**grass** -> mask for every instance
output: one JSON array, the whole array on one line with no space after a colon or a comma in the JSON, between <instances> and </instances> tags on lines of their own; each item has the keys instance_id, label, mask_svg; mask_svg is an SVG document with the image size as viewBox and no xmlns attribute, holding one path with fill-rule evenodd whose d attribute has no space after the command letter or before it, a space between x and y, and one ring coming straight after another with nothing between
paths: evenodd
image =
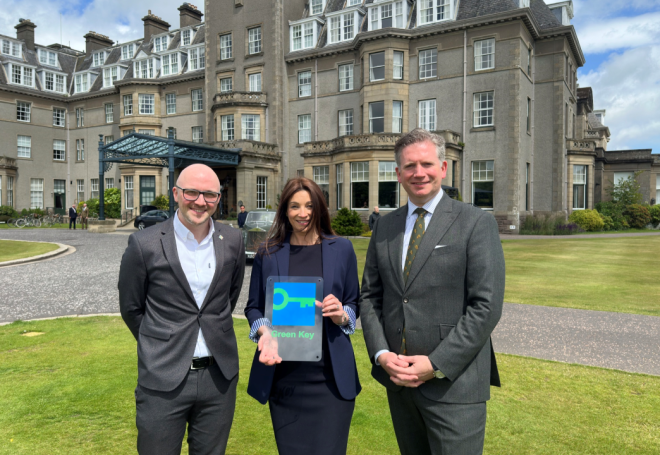
<instances>
[{"instance_id":1,"label":"grass","mask_svg":"<svg viewBox=\"0 0 660 455\"><path fill-rule=\"evenodd\" d=\"M59 248L56 244L48 243L41 243L6 240L0 240L0 263L44 254L58 249Z\"/></svg>"},{"instance_id":2,"label":"grass","mask_svg":"<svg viewBox=\"0 0 660 455\"><path fill-rule=\"evenodd\" d=\"M135 452L136 431L133 389L136 384L136 343L119 317L94 317L30 322L17 322L0 328L0 450L0 454L123 454ZM485 454L656 454L660 452L660 377L649 376L498 354L504 388L494 390L489 406ZM389 414L385 390L369 376L370 365L360 331L352 338L363 389L357 400L349 441L349 454L398 454ZM249 369L255 345L247 339L248 327L246 320L235 320L241 365L236 412L227 453L236 455L275 454L276 450L267 406L262 406L246 394ZM44 333L33 337L20 336L26 331Z\"/></svg>"},{"instance_id":3,"label":"grass","mask_svg":"<svg viewBox=\"0 0 660 455\"><path fill-rule=\"evenodd\" d=\"M660 248L660 236L590 239L553 238L545 240L505 240L502 245L504 250L506 263L506 302L660 316L660 287L658 283L657 261ZM358 274L362 277L369 239L352 239L358 260Z\"/></svg>"}]
</instances>

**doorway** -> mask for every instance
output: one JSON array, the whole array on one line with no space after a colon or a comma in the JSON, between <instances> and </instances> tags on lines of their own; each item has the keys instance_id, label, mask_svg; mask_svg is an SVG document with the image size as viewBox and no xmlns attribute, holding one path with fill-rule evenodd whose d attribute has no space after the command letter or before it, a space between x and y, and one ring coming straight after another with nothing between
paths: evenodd
<instances>
[{"instance_id":1,"label":"doorway","mask_svg":"<svg viewBox=\"0 0 660 455\"><path fill-rule=\"evenodd\" d=\"M155 191L156 189L155 176L140 176L140 206L145 205L151 205L156 197Z\"/></svg>"},{"instance_id":2,"label":"doorway","mask_svg":"<svg viewBox=\"0 0 660 455\"><path fill-rule=\"evenodd\" d=\"M66 184L66 180L54 180L54 206L53 204L55 214L60 214L64 215L67 207L66 202L65 188Z\"/></svg>"}]
</instances>

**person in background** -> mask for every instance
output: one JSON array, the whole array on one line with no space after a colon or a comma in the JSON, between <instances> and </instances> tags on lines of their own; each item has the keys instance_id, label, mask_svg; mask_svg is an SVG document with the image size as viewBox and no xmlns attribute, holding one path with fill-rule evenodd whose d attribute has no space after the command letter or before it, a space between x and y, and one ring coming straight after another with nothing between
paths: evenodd
<instances>
[{"instance_id":1,"label":"person in background","mask_svg":"<svg viewBox=\"0 0 660 455\"><path fill-rule=\"evenodd\" d=\"M374 226L376 222L380 219L379 207L375 205L374 210L374 211L370 216L368 222L370 231L373 231Z\"/></svg>"},{"instance_id":2,"label":"person in background","mask_svg":"<svg viewBox=\"0 0 660 455\"><path fill-rule=\"evenodd\" d=\"M76 225L77 213L76 206L74 203L69 209L69 217L70 221L69 225L69 229L71 229L72 225L74 230L76 229Z\"/></svg>"},{"instance_id":3,"label":"person in background","mask_svg":"<svg viewBox=\"0 0 660 455\"><path fill-rule=\"evenodd\" d=\"M240 212L238 215L238 224L239 228L242 228L245 223L248 213L246 210L244 205L240 205Z\"/></svg>"},{"instance_id":4,"label":"person in background","mask_svg":"<svg viewBox=\"0 0 660 455\"><path fill-rule=\"evenodd\" d=\"M88 217L89 213L88 208L86 203L84 203L80 213L81 223L81 229L86 229L88 226Z\"/></svg>"}]
</instances>

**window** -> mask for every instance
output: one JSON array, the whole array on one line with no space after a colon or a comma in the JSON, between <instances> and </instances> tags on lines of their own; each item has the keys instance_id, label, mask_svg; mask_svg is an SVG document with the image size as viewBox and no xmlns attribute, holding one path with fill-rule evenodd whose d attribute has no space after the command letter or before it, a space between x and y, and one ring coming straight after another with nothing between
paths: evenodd
<instances>
[{"instance_id":1,"label":"window","mask_svg":"<svg viewBox=\"0 0 660 455\"><path fill-rule=\"evenodd\" d=\"M291 28L291 50L294 51L312 48L315 46L314 33L315 22L309 22L303 24L293 25Z\"/></svg>"},{"instance_id":2,"label":"window","mask_svg":"<svg viewBox=\"0 0 660 455\"><path fill-rule=\"evenodd\" d=\"M231 77L227 77L229 78L224 78L220 79L220 91L221 93L230 92L233 90L233 81Z\"/></svg>"},{"instance_id":3,"label":"window","mask_svg":"<svg viewBox=\"0 0 660 455\"><path fill-rule=\"evenodd\" d=\"M29 103L17 101L17 121L30 122L31 114L31 104Z\"/></svg>"},{"instance_id":4,"label":"window","mask_svg":"<svg viewBox=\"0 0 660 455\"><path fill-rule=\"evenodd\" d=\"M399 205L399 186L395 169L396 167L396 162L379 162L378 183L378 205L382 208L397 208Z\"/></svg>"},{"instance_id":5,"label":"window","mask_svg":"<svg viewBox=\"0 0 660 455\"><path fill-rule=\"evenodd\" d=\"M347 6L351 6L360 5L362 4L362 0L347 0Z\"/></svg>"},{"instance_id":6,"label":"window","mask_svg":"<svg viewBox=\"0 0 660 455\"><path fill-rule=\"evenodd\" d=\"M113 123L113 104L105 104L105 111L106 123Z\"/></svg>"},{"instance_id":7,"label":"window","mask_svg":"<svg viewBox=\"0 0 660 455\"><path fill-rule=\"evenodd\" d=\"M389 27L404 28L404 20L406 11L404 11L404 1L397 1L397 2L374 7L369 9L370 20L369 23L369 30L375 30Z\"/></svg>"},{"instance_id":8,"label":"window","mask_svg":"<svg viewBox=\"0 0 660 455\"><path fill-rule=\"evenodd\" d=\"M437 49L427 49L429 50L419 51L419 79L425 79L435 77L437 76Z\"/></svg>"},{"instance_id":9,"label":"window","mask_svg":"<svg viewBox=\"0 0 660 455\"><path fill-rule=\"evenodd\" d=\"M197 47L199 48L190 49L188 53L189 66L189 70L192 71L205 68L205 56L203 47Z\"/></svg>"},{"instance_id":10,"label":"window","mask_svg":"<svg viewBox=\"0 0 660 455\"><path fill-rule=\"evenodd\" d=\"M36 179L32 178L34 179L30 179L30 188L31 192L30 195L31 199L30 206L31 209L40 208L38 209L43 209L43 179Z\"/></svg>"},{"instance_id":11,"label":"window","mask_svg":"<svg viewBox=\"0 0 660 455\"><path fill-rule=\"evenodd\" d=\"M191 91L192 103L192 110L195 111L199 111L203 110L203 96L202 89L195 89Z\"/></svg>"},{"instance_id":12,"label":"window","mask_svg":"<svg viewBox=\"0 0 660 455\"><path fill-rule=\"evenodd\" d=\"M587 172L587 165L573 165L573 210L582 210L586 208Z\"/></svg>"},{"instance_id":13,"label":"window","mask_svg":"<svg viewBox=\"0 0 660 455\"><path fill-rule=\"evenodd\" d=\"M98 199L99 197L99 180L100 179L96 178L94 179L90 179L91 192L90 197Z\"/></svg>"},{"instance_id":14,"label":"window","mask_svg":"<svg viewBox=\"0 0 660 455\"><path fill-rule=\"evenodd\" d=\"M38 49L39 62L43 65L54 66L58 66L57 61L57 53L53 52L43 49Z\"/></svg>"},{"instance_id":15,"label":"window","mask_svg":"<svg viewBox=\"0 0 660 455\"><path fill-rule=\"evenodd\" d=\"M103 87L105 88L112 87L114 83L118 78L118 67L113 67L109 68L103 68Z\"/></svg>"},{"instance_id":16,"label":"window","mask_svg":"<svg viewBox=\"0 0 660 455\"><path fill-rule=\"evenodd\" d=\"M113 135L109 135L104 137L104 144L106 145L114 141L114 137Z\"/></svg>"},{"instance_id":17,"label":"window","mask_svg":"<svg viewBox=\"0 0 660 455\"><path fill-rule=\"evenodd\" d=\"M89 83L88 73L83 73L85 74L79 74L75 75L75 88L74 86L75 93L78 93L87 92L89 88L89 86L88 81Z\"/></svg>"},{"instance_id":18,"label":"window","mask_svg":"<svg viewBox=\"0 0 660 455\"><path fill-rule=\"evenodd\" d=\"M305 115L298 115L298 143L301 144L311 141L311 117L310 113Z\"/></svg>"},{"instance_id":19,"label":"window","mask_svg":"<svg viewBox=\"0 0 660 455\"><path fill-rule=\"evenodd\" d=\"M393 79L398 80L403 79L403 68L404 52L394 51L393 56Z\"/></svg>"},{"instance_id":20,"label":"window","mask_svg":"<svg viewBox=\"0 0 660 455\"><path fill-rule=\"evenodd\" d=\"M124 188L125 192L124 196L125 204L125 209L133 209L134 199L134 176L124 176Z\"/></svg>"},{"instance_id":21,"label":"window","mask_svg":"<svg viewBox=\"0 0 660 455\"><path fill-rule=\"evenodd\" d=\"M526 178L525 183L526 181L525 190L525 210L529 212L530 206L530 163L526 163Z\"/></svg>"},{"instance_id":22,"label":"window","mask_svg":"<svg viewBox=\"0 0 660 455\"><path fill-rule=\"evenodd\" d=\"M353 68L354 70L353 64L348 64L344 65L340 65L338 68L339 72L339 90L342 91L353 90L354 85L353 84Z\"/></svg>"},{"instance_id":23,"label":"window","mask_svg":"<svg viewBox=\"0 0 660 455\"><path fill-rule=\"evenodd\" d=\"M176 94L174 93L170 93L166 94L166 112L168 115L172 114L176 114Z\"/></svg>"},{"instance_id":24,"label":"window","mask_svg":"<svg viewBox=\"0 0 660 455\"><path fill-rule=\"evenodd\" d=\"M635 179L634 173L632 172L614 172L614 184L617 185L628 179Z\"/></svg>"},{"instance_id":25,"label":"window","mask_svg":"<svg viewBox=\"0 0 660 455\"><path fill-rule=\"evenodd\" d=\"M403 101L393 101L392 120L392 133L402 133L402 123Z\"/></svg>"},{"instance_id":26,"label":"window","mask_svg":"<svg viewBox=\"0 0 660 455\"><path fill-rule=\"evenodd\" d=\"M61 140L54 140L53 143L53 160L56 161L65 161L65 141Z\"/></svg>"},{"instance_id":27,"label":"window","mask_svg":"<svg viewBox=\"0 0 660 455\"><path fill-rule=\"evenodd\" d=\"M267 177L257 176L257 209L266 209L267 193Z\"/></svg>"},{"instance_id":28,"label":"window","mask_svg":"<svg viewBox=\"0 0 660 455\"><path fill-rule=\"evenodd\" d=\"M451 11L450 0L420 0L418 16L418 24L423 25L449 19L451 18Z\"/></svg>"},{"instance_id":29,"label":"window","mask_svg":"<svg viewBox=\"0 0 660 455\"><path fill-rule=\"evenodd\" d=\"M155 38L154 41L154 48L155 52L157 52L166 51L168 47L168 38L170 38L166 35L164 36Z\"/></svg>"},{"instance_id":30,"label":"window","mask_svg":"<svg viewBox=\"0 0 660 455\"><path fill-rule=\"evenodd\" d=\"M489 126L493 126L493 113L494 109L493 92L474 93L474 127Z\"/></svg>"},{"instance_id":31,"label":"window","mask_svg":"<svg viewBox=\"0 0 660 455\"><path fill-rule=\"evenodd\" d=\"M196 126L192 127L192 142L198 143L202 143L203 141L203 127L201 126Z\"/></svg>"},{"instance_id":32,"label":"window","mask_svg":"<svg viewBox=\"0 0 660 455\"><path fill-rule=\"evenodd\" d=\"M322 192L326 200L326 203L329 207L329 166L313 166L313 178L314 182L318 185Z\"/></svg>"},{"instance_id":33,"label":"window","mask_svg":"<svg viewBox=\"0 0 660 455\"><path fill-rule=\"evenodd\" d=\"M135 44L133 43L122 46L122 60L125 60L132 59L134 55L135 48Z\"/></svg>"},{"instance_id":34,"label":"window","mask_svg":"<svg viewBox=\"0 0 660 455\"><path fill-rule=\"evenodd\" d=\"M106 189L115 188L114 179L115 178L105 178L105 187Z\"/></svg>"},{"instance_id":35,"label":"window","mask_svg":"<svg viewBox=\"0 0 660 455\"><path fill-rule=\"evenodd\" d=\"M139 114L154 115L154 95L150 94L139 94Z\"/></svg>"},{"instance_id":36,"label":"window","mask_svg":"<svg viewBox=\"0 0 660 455\"><path fill-rule=\"evenodd\" d=\"M254 73L248 75L248 81L249 91L254 92L261 92L262 88L262 82L261 73Z\"/></svg>"},{"instance_id":37,"label":"window","mask_svg":"<svg viewBox=\"0 0 660 455\"><path fill-rule=\"evenodd\" d=\"M17 140L17 158L31 158L31 136L26 136L18 135Z\"/></svg>"},{"instance_id":38,"label":"window","mask_svg":"<svg viewBox=\"0 0 660 455\"><path fill-rule=\"evenodd\" d=\"M173 54L163 55L162 58L162 75L165 76L170 75L174 75L179 73L178 59L178 53L171 53Z\"/></svg>"},{"instance_id":39,"label":"window","mask_svg":"<svg viewBox=\"0 0 660 455\"><path fill-rule=\"evenodd\" d=\"M424 100L419 102L419 127L425 129L429 131L434 131L436 128L436 100Z\"/></svg>"},{"instance_id":40,"label":"window","mask_svg":"<svg viewBox=\"0 0 660 455\"><path fill-rule=\"evenodd\" d=\"M65 113L66 113L65 109L55 108L53 108L53 126L64 127L65 125Z\"/></svg>"},{"instance_id":41,"label":"window","mask_svg":"<svg viewBox=\"0 0 660 455\"><path fill-rule=\"evenodd\" d=\"M243 114L241 119L242 121L241 127L242 133L242 139L260 141L260 116L251 114Z\"/></svg>"},{"instance_id":42,"label":"window","mask_svg":"<svg viewBox=\"0 0 660 455\"><path fill-rule=\"evenodd\" d=\"M369 179L369 162L351 162L351 205L353 209L368 209Z\"/></svg>"},{"instance_id":43,"label":"window","mask_svg":"<svg viewBox=\"0 0 660 455\"><path fill-rule=\"evenodd\" d=\"M105 53L106 52L102 51L101 52L97 52L93 53L93 58L92 67L97 67L103 65L105 61Z\"/></svg>"},{"instance_id":44,"label":"window","mask_svg":"<svg viewBox=\"0 0 660 455\"><path fill-rule=\"evenodd\" d=\"M307 71L303 72L298 72L298 79L299 97L304 97L311 96L311 71Z\"/></svg>"},{"instance_id":45,"label":"window","mask_svg":"<svg viewBox=\"0 0 660 455\"><path fill-rule=\"evenodd\" d=\"M343 14L330 17L330 27L329 25L330 32L329 36L331 44L351 40L355 37L355 28L354 24L355 20L355 13L351 12L352 13Z\"/></svg>"},{"instance_id":46,"label":"window","mask_svg":"<svg viewBox=\"0 0 660 455\"><path fill-rule=\"evenodd\" d=\"M125 116L133 115L133 105L132 101L133 101L132 95L124 95L123 97L124 113Z\"/></svg>"},{"instance_id":47,"label":"window","mask_svg":"<svg viewBox=\"0 0 660 455\"><path fill-rule=\"evenodd\" d=\"M51 72L44 72L44 89L50 91L55 91L60 93L64 93L65 83L65 75L56 74Z\"/></svg>"},{"instance_id":48,"label":"window","mask_svg":"<svg viewBox=\"0 0 660 455\"><path fill-rule=\"evenodd\" d=\"M84 109L82 108L76 108L76 123L78 128L83 127L84 127Z\"/></svg>"},{"instance_id":49,"label":"window","mask_svg":"<svg viewBox=\"0 0 660 455\"><path fill-rule=\"evenodd\" d=\"M138 132L140 134L146 135L155 136L155 130L153 129L139 129Z\"/></svg>"},{"instance_id":50,"label":"window","mask_svg":"<svg viewBox=\"0 0 660 455\"><path fill-rule=\"evenodd\" d=\"M324 9L325 5L325 0L311 0L311 15L317 15L322 13Z\"/></svg>"},{"instance_id":51,"label":"window","mask_svg":"<svg viewBox=\"0 0 660 455\"><path fill-rule=\"evenodd\" d=\"M173 132L172 133L172 139L177 139L177 132L176 128L172 127L171 127L164 130L164 137L169 138L169 131Z\"/></svg>"},{"instance_id":52,"label":"window","mask_svg":"<svg viewBox=\"0 0 660 455\"><path fill-rule=\"evenodd\" d=\"M234 114L226 115L221 116L221 137L223 141L233 141L235 136L234 135Z\"/></svg>"},{"instance_id":53,"label":"window","mask_svg":"<svg viewBox=\"0 0 660 455\"><path fill-rule=\"evenodd\" d=\"M34 69L18 65L12 63L9 65L11 68L11 83L30 87L34 87Z\"/></svg>"},{"instance_id":54,"label":"window","mask_svg":"<svg viewBox=\"0 0 660 455\"><path fill-rule=\"evenodd\" d=\"M13 207L13 185L14 177L12 176L7 176L7 201L6 201L8 206Z\"/></svg>"},{"instance_id":55,"label":"window","mask_svg":"<svg viewBox=\"0 0 660 455\"><path fill-rule=\"evenodd\" d=\"M340 110L338 113L339 136L352 135L353 133L353 109L347 110Z\"/></svg>"},{"instance_id":56,"label":"window","mask_svg":"<svg viewBox=\"0 0 660 455\"><path fill-rule=\"evenodd\" d=\"M155 78L154 67L154 59L145 59L138 61L134 62L134 78L144 78L142 79L150 78ZM169 54L172 55L177 55L175 54Z\"/></svg>"},{"instance_id":57,"label":"window","mask_svg":"<svg viewBox=\"0 0 660 455\"><path fill-rule=\"evenodd\" d=\"M85 200L84 180L83 179L79 179L75 182L77 182L77 202L81 202Z\"/></svg>"},{"instance_id":58,"label":"window","mask_svg":"<svg viewBox=\"0 0 660 455\"><path fill-rule=\"evenodd\" d=\"M483 70L487 69L491 69L495 67L494 62L494 57L495 39L486 39L486 40L475 41L474 51L475 65L475 71Z\"/></svg>"},{"instance_id":59,"label":"window","mask_svg":"<svg viewBox=\"0 0 660 455\"><path fill-rule=\"evenodd\" d=\"M5 54L20 58L22 55L22 51L21 53L22 48L21 44L8 40L2 40L2 53Z\"/></svg>"},{"instance_id":60,"label":"window","mask_svg":"<svg viewBox=\"0 0 660 455\"><path fill-rule=\"evenodd\" d=\"M531 99L527 97L527 104L526 109L527 107L526 116L526 130L529 134L531 131Z\"/></svg>"},{"instance_id":61,"label":"window","mask_svg":"<svg viewBox=\"0 0 660 455\"><path fill-rule=\"evenodd\" d=\"M369 133L384 133L384 102L379 102L369 103Z\"/></svg>"},{"instance_id":62,"label":"window","mask_svg":"<svg viewBox=\"0 0 660 455\"><path fill-rule=\"evenodd\" d=\"M232 35L230 34L220 35L220 59L223 60L229 59L233 57L232 50Z\"/></svg>"},{"instance_id":63,"label":"window","mask_svg":"<svg viewBox=\"0 0 660 455\"><path fill-rule=\"evenodd\" d=\"M472 201L474 205L483 209L493 209L493 201L494 161L476 161L472 163Z\"/></svg>"},{"instance_id":64,"label":"window","mask_svg":"<svg viewBox=\"0 0 660 455\"><path fill-rule=\"evenodd\" d=\"M126 136L133 133L133 130L127 129L123 130L122 131L122 137Z\"/></svg>"},{"instance_id":65,"label":"window","mask_svg":"<svg viewBox=\"0 0 660 455\"><path fill-rule=\"evenodd\" d=\"M336 164L336 179L337 199L336 203L337 209L343 208L343 164Z\"/></svg>"},{"instance_id":66,"label":"window","mask_svg":"<svg viewBox=\"0 0 660 455\"><path fill-rule=\"evenodd\" d=\"M262 51L261 44L261 27L256 27L248 30L248 54L254 54L258 53Z\"/></svg>"},{"instance_id":67,"label":"window","mask_svg":"<svg viewBox=\"0 0 660 455\"><path fill-rule=\"evenodd\" d=\"M531 48L528 48L527 54L528 58L527 61L528 59L527 71L528 75L531 75L531 70L532 56L532 52Z\"/></svg>"},{"instance_id":68,"label":"window","mask_svg":"<svg viewBox=\"0 0 660 455\"><path fill-rule=\"evenodd\" d=\"M380 52L378 53L370 54L370 81L375 81L384 80L385 76L385 52Z\"/></svg>"},{"instance_id":69,"label":"window","mask_svg":"<svg viewBox=\"0 0 660 455\"><path fill-rule=\"evenodd\" d=\"M181 32L181 38L182 46L186 46L191 44L193 35L193 33L191 29L186 29Z\"/></svg>"},{"instance_id":70,"label":"window","mask_svg":"<svg viewBox=\"0 0 660 455\"><path fill-rule=\"evenodd\" d=\"M76 160L79 161L84 161L85 157L84 144L84 139L77 139L76 142L76 147L77 153Z\"/></svg>"}]
</instances>

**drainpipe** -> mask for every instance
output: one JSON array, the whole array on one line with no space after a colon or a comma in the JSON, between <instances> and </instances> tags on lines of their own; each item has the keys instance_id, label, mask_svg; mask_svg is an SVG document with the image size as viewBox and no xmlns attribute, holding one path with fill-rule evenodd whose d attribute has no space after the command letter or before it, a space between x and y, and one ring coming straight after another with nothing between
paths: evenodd
<instances>
[{"instance_id":1,"label":"drainpipe","mask_svg":"<svg viewBox=\"0 0 660 455\"><path fill-rule=\"evenodd\" d=\"M318 142L318 59L315 59L315 90L314 94L315 116L315 133L314 140Z\"/></svg>"},{"instance_id":2,"label":"drainpipe","mask_svg":"<svg viewBox=\"0 0 660 455\"><path fill-rule=\"evenodd\" d=\"M534 190L534 162L535 140L535 57L535 46L532 47L533 57L531 62L532 78L532 89L531 112L530 111L531 119L531 140L532 146L531 153L529 183L530 192L529 197L530 198L529 211L533 212L534 206L533 200Z\"/></svg>"},{"instance_id":3,"label":"drainpipe","mask_svg":"<svg viewBox=\"0 0 660 455\"><path fill-rule=\"evenodd\" d=\"M466 144L467 98L467 30L464 30L464 46L463 51L464 51L463 74L463 108L462 131L462 142ZM466 180L466 171L467 173L466 164L467 161L465 155L466 153L465 146L462 155L462 172L461 191L464 199L466 194L465 190ZM470 198L470 203L471 202L471 195Z\"/></svg>"},{"instance_id":4,"label":"drainpipe","mask_svg":"<svg viewBox=\"0 0 660 455\"><path fill-rule=\"evenodd\" d=\"M70 118L68 108L68 104L65 110L66 136L66 148L68 152L67 161L67 177L66 182L70 182L71 176L71 159L72 151L70 143ZM71 200L70 197L70 183L65 183L66 193L66 201L67 205ZM66 214L66 207L63 208Z\"/></svg>"}]
</instances>

